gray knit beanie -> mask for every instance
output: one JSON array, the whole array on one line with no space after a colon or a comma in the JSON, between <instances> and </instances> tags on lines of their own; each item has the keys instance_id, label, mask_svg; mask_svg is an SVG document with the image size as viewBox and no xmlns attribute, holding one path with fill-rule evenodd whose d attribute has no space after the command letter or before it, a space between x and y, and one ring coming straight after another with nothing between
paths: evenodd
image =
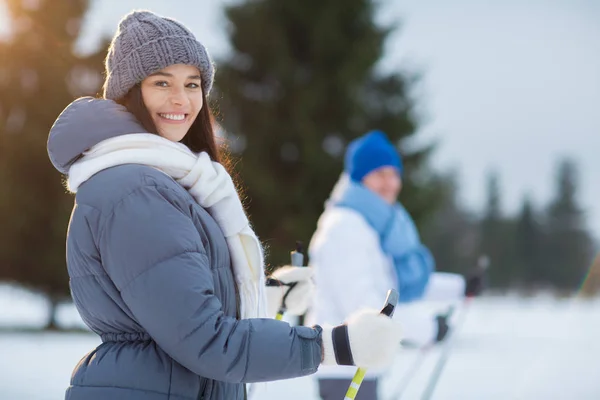
<instances>
[{"instance_id":1,"label":"gray knit beanie","mask_svg":"<svg viewBox=\"0 0 600 400\"><path fill-rule=\"evenodd\" d=\"M105 63L106 73L106 79L104 85L104 98L115 100L122 98L135 85L153 73L174 64L184 64L196 66L200 71L202 81L201 85L205 95L209 94L212 86L214 74L214 67L208 53L205 48L183 24L172 19L159 16L149 11L133 11L121 20L116 33L109 48Z\"/></svg>"}]
</instances>

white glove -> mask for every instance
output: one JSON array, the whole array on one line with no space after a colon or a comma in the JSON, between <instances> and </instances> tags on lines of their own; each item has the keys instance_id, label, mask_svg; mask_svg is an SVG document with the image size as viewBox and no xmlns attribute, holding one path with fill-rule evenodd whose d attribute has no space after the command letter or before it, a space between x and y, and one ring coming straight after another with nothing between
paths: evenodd
<instances>
[{"instance_id":1,"label":"white glove","mask_svg":"<svg viewBox=\"0 0 600 400\"><path fill-rule=\"evenodd\" d=\"M285 298L285 303L286 313L294 315L301 315L305 313L310 305L315 292L315 286L311 279L314 270L310 267L285 266L277 269L270 278L277 280L282 284L278 286L266 286L268 305L268 314L274 317L278 311L282 304L283 299L287 292L290 291ZM292 287L288 285L296 284Z\"/></svg>"},{"instance_id":2,"label":"white glove","mask_svg":"<svg viewBox=\"0 0 600 400\"><path fill-rule=\"evenodd\" d=\"M323 353L322 365L354 365L365 368L382 368L388 366L393 362L402 338L401 328L397 321L382 314L377 310L366 309L358 311L350 316L345 324L334 327L327 326L323 327L322 337Z\"/></svg>"}]
</instances>

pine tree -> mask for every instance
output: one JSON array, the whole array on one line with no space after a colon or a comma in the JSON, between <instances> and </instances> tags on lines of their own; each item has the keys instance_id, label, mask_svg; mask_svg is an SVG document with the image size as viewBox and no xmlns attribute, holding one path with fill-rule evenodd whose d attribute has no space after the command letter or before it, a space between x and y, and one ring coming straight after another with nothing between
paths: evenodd
<instances>
[{"instance_id":1,"label":"pine tree","mask_svg":"<svg viewBox=\"0 0 600 400\"><path fill-rule=\"evenodd\" d=\"M445 189L442 203L425 227L423 234L423 241L430 249L435 258L437 270L464 274L468 274L476 264L477 254L477 228L474 217L460 205L458 197L459 190L458 177L454 172L442 177L442 184Z\"/></svg>"},{"instance_id":2,"label":"pine tree","mask_svg":"<svg viewBox=\"0 0 600 400\"><path fill-rule=\"evenodd\" d=\"M490 259L492 267L489 271L489 282L492 287L504 289L508 288L515 281L515 268L512 247L510 241L513 227L511 221L505 218L502 213L501 202L501 193L499 177L496 171L493 171L488 174L486 185L487 185L487 196L486 205L483 217L480 223L480 243L478 253L486 256Z\"/></svg>"},{"instance_id":3,"label":"pine tree","mask_svg":"<svg viewBox=\"0 0 600 400\"><path fill-rule=\"evenodd\" d=\"M51 306L48 327L56 328L55 305L69 295L68 278L65 262L65 240L67 224L73 201L62 186L60 174L51 166L46 150L47 135L54 121L67 104L77 96L96 93L101 85L102 57L105 49L86 57L77 57L73 51L88 4L87 0L45 1L27 1L7 0L11 23L11 36L9 41L0 43L2 62L0 66L0 172L0 184L2 188L0 199L0 218L2 225L0 240L0 279L15 281L47 294Z\"/></svg>"},{"instance_id":4,"label":"pine tree","mask_svg":"<svg viewBox=\"0 0 600 400\"><path fill-rule=\"evenodd\" d=\"M377 74L375 67L383 55L384 42L391 30L377 26L374 21L375 4L368 0L249 0L225 9L230 25L231 55L218 63L216 99L219 104L222 125L230 140L231 150L242 156L237 170L244 185L250 217L258 234L270 250L272 263L279 265L289 261L288 252L296 240L309 241L325 201L342 170L342 156L347 142L371 129L382 129L398 145L407 166L401 199L420 224L436 205L439 192L425 166L431 147L408 152L404 140L415 133L417 125L408 91L414 78L405 74Z\"/></svg>"},{"instance_id":5,"label":"pine tree","mask_svg":"<svg viewBox=\"0 0 600 400\"><path fill-rule=\"evenodd\" d=\"M516 223L514 241L516 269L516 279L521 287L539 286L544 284L545 267L542 260L543 230L530 198L525 197L522 204L521 210Z\"/></svg>"},{"instance_id":6,"label":"pine tree","mask_svg":"<svg viewBox=\"0 0 600 400\"><path fill-rule=\"evenodd\" d=\"M545 262L548 280L559 289L570 290L577 289L586 275L591 265L593 254L591 237L585 225L583 211L577 202L577 189L578 177L576 165L572 160L564 159L558 165L556 177L556 192L555 197L548 207L546 215L546 223Z\"/></svg>"}]
</instances>

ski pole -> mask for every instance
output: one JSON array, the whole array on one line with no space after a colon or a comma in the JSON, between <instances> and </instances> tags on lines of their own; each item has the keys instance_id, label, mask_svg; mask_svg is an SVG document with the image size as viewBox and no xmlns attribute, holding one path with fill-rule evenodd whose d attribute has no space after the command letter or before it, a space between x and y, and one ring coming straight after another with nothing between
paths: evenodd
<instances>
[{"instance_id":1,"label":"ski pole","mask_svg":"<svg viewBox=\"0 0 600 400\"><path fill-rule=\"evenodd\" d=\"M389 398L391 400L400 400L416 373L420 368L427 355L431 348L432 348L436 345L437 341L435 339L419 348L419 352L415 361L411 365L411 367L400 382L400 384ZM449 308L444 317L448 319L452 316L455 310L455 306L453 305L449 307Z\"/></svg>"},{"instance_id":2,"label":"ski pole","mask_svg":"<svg viewBox=\"0 0 600 400\"><path fill-rule=\"evenodd\" d=\"M463 303L463 309L460 315L460 318L455 325L454 331L447 339L439 359L429 380L425 390L420 400L430 400L432 396L440 376L449 356L451 348L451 343L457 331L463 324L472 300L476 294L471 294L466 297ZM484 254L478 258L476 270L478 274L481 274L479 279L483 279L486 272L490 266L490 258Z\"/></svg>"},{"instance_id":3,"label":"ski pole","mask_svg":"<svg viewBox=\"0 0 600 400\"><path fill-rule=\"evenodd\" d=\"M302 243L299 241L297 241L295 250L290 253L291 259L291 265L300 267L304 265L304 256L302 252ZM284 314L286 310L285 302L289 293L290 293L292 289L296 286L297 282L294 282L286 286L290 286L282 299L281 305L276 315L276 320L282 320Z\"/></svg>"},{"instance_id":4,"label":"ski pole","mask_svg":"<svg viewBox=\"0 0 600 400\"><path fill-rule=\"evenodd\" d=\"M454 331L450 333L450 337L446 338L446 342L443 347L442 352L435 366L431 376L428 382L425 390L420 400L430 400L434 392L435 388L450 354L452 340L453 340L458 330L463 324L466 318L469 305L471 303L472 297L467 297L463 303L463 309L460 315L460 318L455 325Z\"/></svg>"},{"instance_id":5,"label":"ski pole","mask_svg":"<svg viewBox=\"0 0 600 400\"><path fill-rule=\"evenodd\" d=\"M366 368L359 367L356 372L346 393L344 400L354 400L363 381L366 373ZM392 317L397 303L399 298L398 292L394 289L390 289L387 293L386 299L383 307L380 313L389 317Z\"/></svg>"}]
</instances>

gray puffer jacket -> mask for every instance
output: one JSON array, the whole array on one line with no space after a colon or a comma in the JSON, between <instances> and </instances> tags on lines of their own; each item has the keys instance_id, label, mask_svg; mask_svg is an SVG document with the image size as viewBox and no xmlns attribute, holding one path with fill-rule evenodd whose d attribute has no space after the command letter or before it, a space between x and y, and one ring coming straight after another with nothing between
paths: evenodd
<instances>
[{"instance_id":1,"label":"gray puffer jacket","mask_svg":"<svg viewBox=\"0 0 600 400\"><path fill-rule=\"evenodd\" d=\"M286 323L272 319L237 319L238 300L228 248L220 228L206 210L199 206L184 188L165 174L150 167L130 164L103 170L81 185L76 195L67 238L67 263L73 300L83 320L102 339L102 344L83 357L75 369L65 398L95 400L105 399L152 400L243 399L245 395L244 383L291 378L315 373L321 359L321 336L319 328L291 327ZM109 100L81 98L69 105L58 118L51 130L48 142L49 157L56 168L64 174L84 150L105 139L144 130L126 109Z\"/></svg>"}]
</instances>

